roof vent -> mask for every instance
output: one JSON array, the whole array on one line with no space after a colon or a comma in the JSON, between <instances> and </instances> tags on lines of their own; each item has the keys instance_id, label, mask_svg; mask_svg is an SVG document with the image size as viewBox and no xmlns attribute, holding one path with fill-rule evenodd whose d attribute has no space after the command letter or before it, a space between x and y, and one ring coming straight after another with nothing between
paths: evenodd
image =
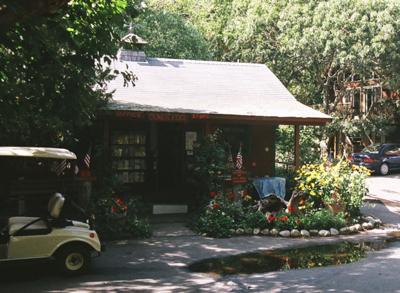
<instances>
[{"instance_id":1,"label":"roof vent","mask_svg":"<svg viewBox=\"0 0 400 293\"><path fill-rule=\"evenodd\" d=\"M125 61L142 62L146 62L146 56L144 52L145 51L136 51L124 49L120 49L119 53L118 54L118 59L121 61Z\"/></svg>"},{"instance_id":2,"label":"roof vent","mask_svg":"<svg viewBox=\"0 0 400 293\"><path fill-rule=\"evenodd\" d=\"M122 43L123 41L123 46L118 53L118 57L120 61L124 61L145 62L146 60L146 56L143 50L143 48L147 43L145 40L135 34L131 32L128 33L128 34L121 38Z\"/></svg>"}]
</instances>

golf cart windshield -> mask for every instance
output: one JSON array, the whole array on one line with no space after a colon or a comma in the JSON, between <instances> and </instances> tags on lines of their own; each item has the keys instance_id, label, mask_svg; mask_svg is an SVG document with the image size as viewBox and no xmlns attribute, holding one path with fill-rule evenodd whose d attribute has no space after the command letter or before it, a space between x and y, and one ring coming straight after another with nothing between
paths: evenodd
<instances>
[{"instance_id":1,"label":"golf cart windshield","mask_svg":"<svg viewBox=\"0 0 400 293\"><path fill-rule=\"evenodd\" d=\"M64 194L72 193L73 185L74 169L75 165L76 155L69 150L57 148L35 147L0 147L0 214L13 216L18 215L31 215L35 216L48 212L45 208L49 198L56 192Z\"/></svg>"}]
</instances>

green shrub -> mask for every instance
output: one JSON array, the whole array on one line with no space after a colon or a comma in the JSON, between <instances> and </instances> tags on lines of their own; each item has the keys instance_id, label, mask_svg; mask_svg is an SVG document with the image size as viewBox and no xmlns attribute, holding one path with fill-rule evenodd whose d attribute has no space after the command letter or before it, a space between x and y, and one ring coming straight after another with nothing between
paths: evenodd
<instances>
[{"instance_id":1,"label":"green shrub","mask_svg":"<svg viewBox=\"0 0 400 293\"><path fill-rule=\"evenodd\" d=\"M284 213L280 213L275 216L275 220L273 222L273 227L278 229L279 230L285 230L300 229L302 228L299 216L295 215L296 214Z\"/></svg>"},{"instance_id":2,"label":"green shrub","mask_svg":"<svg viewBox=\"0 0 400 293\"><path fill-rule=\"evenodd\" d=\"M346 221L343 213L334 214L330 211L326 209L322 209L308 213L304 215L300 215L288 213L279 213L274 217L273 226L280 230L305 229L309 230L314 229L318 230L334 228L339 229L346 225Z\"/></svg>"},{"instance_id":3,"label":"green shrub","mask_svg":"<svg viewBox=\"0 0 400 293\"><path fill-rule=\"evenodd\" d=\"M94 209L96 229L102 239L114 239L133 238L131 237L140 238L151 236L151 231L149 223L145 219L141 217L141 209L139 201L135 198L130 198L125 201L119 198L108 197L106 198L98 199L95 204Z\"/></svg>"},{"instance_id":4,"label":"green shrub","mask_svg":"<svg viewBox=\"0 0 400 293\"><path fill-rule=\"evenodd\" d=\"M346 225L346 221L343 213L334 214L328 210L322 209L308 214L304 216L300 217L301 227L308 230L315 229L319 230L324 229L328 230L332 228L340 229Z\"/></svg>"},{"instance_id":5,"label":"green shrub","mask_svg":"<svg viewBox=\"0 0 400 293\"><path fill-rule=\"evenodd\" d=\"M268 224L268 223L265 216L262 212L258 211L254 211L250 209L245 209L242 218L239 222L238 226L245 229L248 228L258 228L262 229L267 228Z\"/></svg>"},{"instance_id":6,"label":"green shrub","mask_svg":"<svg viewBox=\"0 0 400 293\"><path fill-rule=\"evenodd\" d=\"M236 200L230 195L226 196L220 192L212 192L212 199L206 207L204 207L197 220L195 226L200 233L213 237L228 237L232 234L231 230L237 228L243 219L243 208L240 201Z\"/></svg>"},{"instance_id":7,"label":"green shrub","mask_svg":"<svg viewBox=\"0 0 400 293\"><path fill-rule=\"evenodd\" d=\"M340 161L334 164L329 162L324 162L320 164L311 164L305 165L299 170L296 178L298 190L303 191L305 195L309 197L307 204L309 210L316 209L323 207L330 209L333 213L343 212L349 217L354 216L359 214L359 210L361 206L363 197L368 193L365 181L370 172L364 167L352 166L346 161Z\"/></svg>"},{"instance_id":8,"label":"green shrub","mask_svg":"<svg viewBox=\"0 0 400 293\"><path fill-rule=\"evenodd\" d=\"M231 229L235 229L235 222L233 218L222 210L218 208L211 207L206 209L204 213L199 217L197 225L197 229L202 233L204 233L208 236L219 238L230 237L232 234Z\"/></svg>"},{"instance_id":9,"label":"green shrub","mask_svg":"<svg viewBox=\"0 0 400 293\"><path fill-rule=\"evenodd\" d=\"M193 161L194 169L194 173L198 181L203 185L208 188L208 191L217 190L221 190L224 180L224 175L232 171L227 169L227 167L229 144L224 140L222 131L218 129L213 133L201 139L198 144L195 145Z\"/></svg>"}]
</instances>

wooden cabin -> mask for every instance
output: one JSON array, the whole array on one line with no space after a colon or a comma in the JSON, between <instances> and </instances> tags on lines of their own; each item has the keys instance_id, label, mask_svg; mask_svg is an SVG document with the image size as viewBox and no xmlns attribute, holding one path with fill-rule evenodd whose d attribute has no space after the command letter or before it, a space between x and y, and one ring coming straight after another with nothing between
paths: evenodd
<instances>
[{"instance_id":1,"label":"wooden cabin","mask_svg":"<svg viewBox=\"0 0 400 293\"><path fill-rule=\"evenodd\" d=\"M113 69L123 70L128 65L138 78L134 86L124 87L122 75L108 84L108 91L114 92L113 100L102 113L101 121L104 132L104 146L112 161L113 171L133 194L141 194L147 202L158 203L184 204L189 201L194 191L189 176L193 154L193 145L200 137L213 132L217 128L222 129L235 156L241 143L244 167L252 176L270 176L274 175L275 149L275 129L280 124L296 125L296 164L299 165L299 125L323 125L330 121L331 117L298 102L273 73L264 64L256 64L153 58L148 58L141 52L121 50L118 60L111 65Z\"/></svg>"}]
</instances>

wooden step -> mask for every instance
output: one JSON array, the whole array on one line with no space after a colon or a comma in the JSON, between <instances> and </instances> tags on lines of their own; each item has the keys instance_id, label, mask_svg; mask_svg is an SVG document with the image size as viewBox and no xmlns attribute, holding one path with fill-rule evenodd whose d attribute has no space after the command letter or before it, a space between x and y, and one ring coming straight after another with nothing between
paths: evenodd
<instances>
[{"instance_id":1,"label":"wooden step","mask_svg":"<svg viewBox=\"0 0 400 293\"><path fill-rule=\"evenodd\" d=\"M188 211L188 207L187 205L169 204L154 204L153 207L153 214L157 215L160 214L186 214Z\"/></svg>"}]
</instances>

